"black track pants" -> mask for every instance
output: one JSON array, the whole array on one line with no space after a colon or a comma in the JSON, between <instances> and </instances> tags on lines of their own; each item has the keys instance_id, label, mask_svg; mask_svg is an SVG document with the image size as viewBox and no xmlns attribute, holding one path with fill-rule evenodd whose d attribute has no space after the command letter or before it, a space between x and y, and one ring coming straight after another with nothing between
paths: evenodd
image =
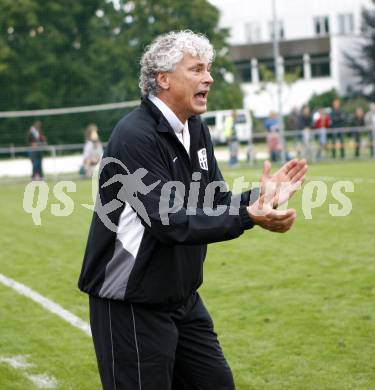
<instances>
[{"instance_id":1,"label":"black track pants","mask_svg":"<svg viewBox=\"0 0 375 390\"><path fill-rule=\"evenodd\" d=\"M93 338L103 389L108 390L234 390L235 388L231 371L224 357L214 330L211 318L197 292L183 305L173 311L158 310L141 305L126 303L119 301L90 297L90 319Z\"/></svg>"}]
</instances>

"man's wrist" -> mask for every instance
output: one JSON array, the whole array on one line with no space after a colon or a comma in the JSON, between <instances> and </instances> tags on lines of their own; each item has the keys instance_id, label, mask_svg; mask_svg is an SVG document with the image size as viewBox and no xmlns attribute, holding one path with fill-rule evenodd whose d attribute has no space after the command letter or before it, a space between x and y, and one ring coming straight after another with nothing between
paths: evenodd
<instances>
[{"instance_id":1,"label":"man's wrist","mask_svg":"<svg viewBox=\"0 0 375 390\"><path fill-rule=\"evenodd\" d=\"M239 214L242 227L245 229L249 229L253 227L254 226L253 219L251 218L249 213L247 209L249 207L245 206L240 206L239 210Z\"/></svg>"},{"instance_id":2,"label":"man's wrist","mask_svg":"<svg viewBox=\"0 0 375 390\"><path fill-rule=\"evenodd\" d=\"M257 207L259 211L259 209L258 205L256 205L253 203L252 205L247 207L246 210L250 219L251 219L254 226L257 225L258 225L259 220L259 216L258 216L256 211L255 211L254 207Z\"/></svg>"}]
</instances>

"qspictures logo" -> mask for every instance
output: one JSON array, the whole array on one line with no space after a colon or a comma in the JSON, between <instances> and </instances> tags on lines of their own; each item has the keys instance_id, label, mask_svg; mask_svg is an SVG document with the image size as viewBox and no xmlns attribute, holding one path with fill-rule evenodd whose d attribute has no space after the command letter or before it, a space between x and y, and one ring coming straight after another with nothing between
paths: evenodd
<instances>
[{"instance_id":1,"label":"qspictures logo","mask_svg":"<svg viewBox=\"0 0 375 390\"><path fill-rule=\"evenodd\" d=\"M139 168L132 172L118 159L108 157L103 159L100 165L94 173L91 184L92 204L79 204L78 206L93 210L107 228L114 232L118 231L117 226L110 218L111 213L129 204L144 223L151 227L150 212L156 212L163 225L169 225L171 215L185 209L186 215L196 215L198 211L198 201L201 188L201 172L194 172L188 189L181 181L163 181L144 168ZM56 217L69 217L77 206L70 195L77 191L76 183L72 181L60 181L52 185L42 181L37 181L26 184L23 200L23 208L26 213L30 214L34 224L42 225L42 215L47 209L48 204L52 215ZM313 219L313 210L326 206L331 217L344 217L349 215L353 209L351 200L347 193L354 193L354 182L346 180L341 180L328 184L322 180L313 180L306 183L302 188L301 207L305 219L309 220ZM218 192L228 192L228 185L223 181L215 181L208 184L204 189L204 195L202 211L206 215L214 218L228 211L232 215L238 215L240 207L240 197L235 195L246 190L260 188L260 182L247 182L242 175L234 179L231 186L231 190L233 194L229 205L219 204L214 200ZM279 183L278 192L290 191L291 183ZM207 160L202 150L200 158L200 165L203 171L207 166ZM289 203L285 201L279 209L286 209ZM108 172L117 172L108 178ZM117 194L108 200L108 194ZM110 187L115 185L118 190L114 191ZM273 187L264 191L276 191ZM252 195L257 196L258 191L253 191ZM111 164L111 170L106 168ZM256 200L250 198L250 203ZM48 203L52 196L52 202ZM328 201L329 195L332 200Z\"/></svg>"}]
</instances>

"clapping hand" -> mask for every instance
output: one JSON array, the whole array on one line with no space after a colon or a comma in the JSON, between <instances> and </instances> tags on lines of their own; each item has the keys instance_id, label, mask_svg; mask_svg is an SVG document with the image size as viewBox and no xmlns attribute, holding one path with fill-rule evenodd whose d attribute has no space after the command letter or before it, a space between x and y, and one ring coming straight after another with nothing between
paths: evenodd
<instances>
[{"instance_id":1,"label":"clapping hand","mask_svg":"<svg viewBox=\"0 0 375 390\"><path fill-rule=\"evenodd\" d=\"M248 212L255 225L258 225L268 230L275 232L285 232L290 229L296 217L296 211L293 209L281 210L277 210L278 207L290 199L295 192L301 187L305 179L305 175L307 171L307 164L305 160L298 160L294 159L285 164L277 171L272 175L270 175L271 165L270 161L265 161L264 166L263 173L260 184L260 194L257 201L248 207Z\"/></svg>"}]
</instances>

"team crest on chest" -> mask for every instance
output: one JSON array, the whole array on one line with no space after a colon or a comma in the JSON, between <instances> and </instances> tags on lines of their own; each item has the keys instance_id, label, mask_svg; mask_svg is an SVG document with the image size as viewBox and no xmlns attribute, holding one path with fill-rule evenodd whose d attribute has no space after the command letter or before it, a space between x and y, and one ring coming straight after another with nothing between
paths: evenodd
<instances>
[{"instance_id":1,"label":"team crest on chest","mask_svg":"<svg viewBox=\"0 0 375 390\"><path fill-rule=\"evenodd\" d=\"M202 170L204 170L208 171L207 153L206 148L203 148L197 151L198 156L199 164Z\"/></svg>"}]
</instances>

